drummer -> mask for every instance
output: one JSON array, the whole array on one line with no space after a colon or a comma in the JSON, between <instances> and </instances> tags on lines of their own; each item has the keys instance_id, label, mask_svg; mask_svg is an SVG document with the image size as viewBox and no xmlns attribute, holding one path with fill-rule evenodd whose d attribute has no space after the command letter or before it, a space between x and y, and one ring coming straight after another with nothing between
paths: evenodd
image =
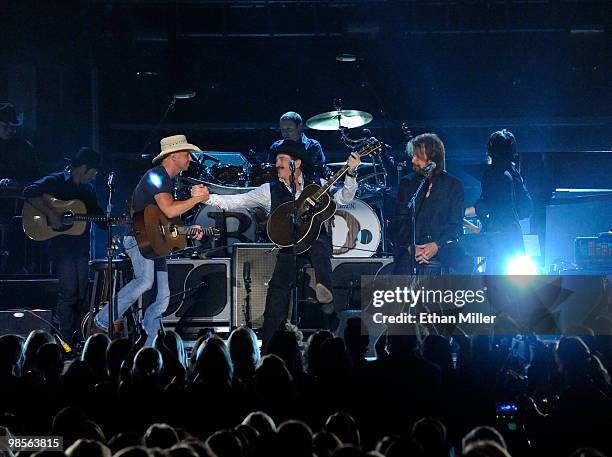
<instances>
[{"instance_id":1,"label":"drummer","mask_svg":"<svg viewBox=\"0 0 612 457\"><path fill-rule=\"evenodd\" d=\"M302 143L314 167L314 170L303 170L307 173L309 172L319 174L322 169L325 162L325 156L322 150L321 144L316 140L307 137L303 132L303 124L302 117L296 112L290 111L283 114L280 118L279 124L282 136L282 140L278 140L271 145L267 161L269 163L275 163L276 154L275 152L284 140L290 140L298 143Z\"/></svg>"}]
</instances>

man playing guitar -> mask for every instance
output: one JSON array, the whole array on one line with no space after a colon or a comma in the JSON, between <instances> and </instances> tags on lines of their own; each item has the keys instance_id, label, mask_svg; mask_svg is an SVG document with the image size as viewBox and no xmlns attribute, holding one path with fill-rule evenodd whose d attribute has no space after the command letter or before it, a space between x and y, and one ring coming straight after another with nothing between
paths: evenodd
<instances>
[{"instance_id":1,"label":"man playing guitar","mask_svg":"<svg viewBox=\"0 0 612 457\"><path fill-rule=\"evenodd\" d=\"M90 236L89 223L83 234L76 236L62 235L54 237L50 243L50 252L56 274L59 280L59 297L53 321L67 341L71 340L87 310L88 264L90 257ZM79 200L83 202L89 214L104 214L97 201L93 182L97 174L101 156L96 151L85 147L80 149L69 165L65 170L45 176L24 189L23 194L30 204L46 216L48 225L55 230L61 230L63 226L61 215L42 195L47 194L61 200ZM101 228L105 228L105 223L97 223Z\"/></svg>"},{"instance_id":2,"label":"man playing guitar","mask_svg":"<svg viewBox=\"0 0 612 457\"><path fill-rule=\"evenodd\" d=\"M305 163L312 164L303 144L284 139L274 150L278 181L264 184L244 194L234 195L211 195L208 203L226 210L242 208L261 208L268 212L272 212L282 204L292 199L290 177L291 177L290 164L294 163L295 168L294 174L297 199L306 185L312 183L323 184L324 180L304 174ZM291 286L294 281L295 270L291 248L280 249L272 278L269 284L266 300L262 336L264 353L270 339L277 330L283 326L288 316ZM303 264L309 260L315 270L316 282L316 296L324 313L333 314L332 275L331 261L332 249L331 235L323 228L318 237L308 251L298 256L298 262ZM348 170L343 187L334 194L333 198L336 203L343 205L350 203L354 197L357 186L355 171L360 162L359 158L352 155L347 160Z\"/></svg>"},{"instance_id":3,"label":"man playing guitar","mask_svg":"<svg viewBox=\"0 0 612 457\"><path fill-rule=\"evenodd\" d=\"M198 204L208 200L208 190L200 186L192 188L191 197L183 201L174 200L172 193L173 187L171 178L188 169L192 160L191 151L201 151L198 147L188 143L185 135L175 135L161 139L161 152L152 161L156 165L144 174L134 191L132 199L132 211L136 212L144 210L148 205L155 204L169 219L180 216ZM143 319L143 327L148 335L146 345L151 345L161 322L161 316L168 306L170 294L168 280L167 266L165 257L159 257L153 260L145 258L141 253L131 225L128 225L124 238L124 247L132 262L134 278L117 293L118 320L129 307L143 294L152 288L155 278L157 282L157 293L155 301L147 307ZM108 327L108 305L103 305L94 319L95 326L101 329ZM199 233L194 238L201 239L203 234Z\"/></svg>"}]
</instances>

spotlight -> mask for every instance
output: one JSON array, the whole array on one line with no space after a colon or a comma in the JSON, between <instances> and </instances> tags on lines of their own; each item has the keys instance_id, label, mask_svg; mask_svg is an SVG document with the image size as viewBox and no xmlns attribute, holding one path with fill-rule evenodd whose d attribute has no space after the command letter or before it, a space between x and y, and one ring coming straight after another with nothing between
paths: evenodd
<instances>
[{"instance_id":1,"label":"spotlight","mask_svg":"<svg viewBox=\"0 0 612 457\"><path fill-rule=\"evenodd\" d=\"M528 276L537 275L538 271L536 266L533 262L529 256L523 256L518 256L510 260L507 265L506 269L507 275L519 275Z\"/></svg>"}]
</instances>

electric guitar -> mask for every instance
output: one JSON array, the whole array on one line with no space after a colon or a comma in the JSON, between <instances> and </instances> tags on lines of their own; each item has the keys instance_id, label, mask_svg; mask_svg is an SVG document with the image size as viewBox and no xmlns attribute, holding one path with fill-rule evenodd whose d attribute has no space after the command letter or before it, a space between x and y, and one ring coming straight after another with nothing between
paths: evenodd
<instances>
[{"instance_id":1,"label":"electric guitar","mask_svg":"<svg viewBox=\"0 0 612 457\"><path fill-rule=\"evenodd\" d=\"M335 173L324 185L310 184L305 187L296 201L297 217L296 226L297 242L294 241L293 206L291 201L281 204L270 216L267 223L267 232L270 240L280 248L286 248L296 246L296 253L300 254L308 250L319 235L322 224L333 216L336 209L336 205L328 191L334 183L344 175L348 169L347 164ZM362 157L368 156L378 153L382 147L382 143L375 138L369 138L361 149L352 153Z\"/></svg>"},{"instance_id":2,"label":"electric guitar","mask_svg":"<svg viewBox=\"0 0 612 457\"><path fill-rule=\"evenodd\" d=\"M49 224L46 215L26 200L23 205L22 216L22 224L25 234L31 239L37 241L44 241L62 235L78 236L83 234L86 229L87 222L105 222L107 216L87 214L85 204L79 200L74 200L64 201L47 194L43 194L42 198L47 204L55 209L60 214L62 225L59 229L53 229ZM110 221L117 224L125 222L127 218L124 216L113 216Z\"/></svg>"},{"instance_id":3,"label":"electric guitar","mask_svg":"<svg viewBox=\"0 0 612 457\"><path fill-rule=\"evenodd\" d=\"M144 258L152 259L169 255L172 251L185 249L187 245L187 237L196 235L201 232L205 235L213 235L215 238L219 236L219 231L216 227L202 228L191 226L185 226L179 218L168 218L157 205L150 204L144 210L133 213L133 224L135 236L140 251Z\"/></svg>"}]
</instances>

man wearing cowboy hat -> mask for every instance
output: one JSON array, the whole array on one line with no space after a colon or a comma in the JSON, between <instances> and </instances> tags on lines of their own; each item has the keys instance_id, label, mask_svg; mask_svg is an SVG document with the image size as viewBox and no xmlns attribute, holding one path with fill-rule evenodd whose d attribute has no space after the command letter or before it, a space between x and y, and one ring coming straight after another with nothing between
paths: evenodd
<instances>
[{"instance_id":1,"label":"man wearing cowboy hat","mask_svg":"<svg viewBox=\"0 0 612 457\"><path fill-rule=\"evenodd\" d=\"M52 238L50 242L50 252L55 272L59 280L59 295L54 320L59 327L61 334L69 341L73 338L73 334L79 327L80 322L87 310L88 270L88 262L90 258L90 233L89 224L82 235L76 236L62 235ZM82 147L70 161L70 165L62 171L45 176L24 189L23 195L33 206L46 215L49 225L55 229L62 228L61 214L41 197L44 193L64 201L71 200L80 200L85 204L88 214L104 214L97 201L93 183L98 171L101 156L91 148ZM99 228L106 228L104 223L98 223Z\"/></svg>"},{"instance_id":2,"label":"man wearing cowboy hat","mask_svg":"<svg viewBox=\"0 0 612 457\"><path fill-rule=\"evenodd\" d=\"M132 209L136 212L144 210L148 205L155 204L169 219L180 216L198 204L208 200L208 191L202 188L192 189L192 197L182 201L174 200L172 178L181 172L187 170L192 159L191 152L200 152L200 148L188 142L184 135L175 135L161 139L161 152L151 161L156 165L145 173L133 192ZM160 327L161 317L168 305L170 296L166 258L162 257L152 260L144 258L139 250L132 227L128 227L124 239L124 247L132 262L135 277L117 293L118 321L130 306L143 294L152 288L154 281L157 280L157 293L155 301L147 307L143 320L143 327L147 334L146 345L150 346ZM108 309L105 304L99 311L94 320L96 327L103 329L108 327ZM202 239L201 232L195 239Z\"/></svg>"},{"instance_id":3,"label":"man wearing cowboy hat","mask_svg":"<svg viewBox=\"0 0 612 457\"><path fill-rule=\"evenodd\" d=\"M292 200L290 163L294 160L295 170L296 199L298 198L305 186L312 183L323 184L325 180L311 176L306 171L312 163L303 143L285 140L274 149L278 181L264 184L247 193L236 195L211 195L207 203L218 206L226 211L241 208L261 208L270 213L283 203ZM291 249L284 249L278 253L276 266L268 288L262 333L263 344L261 350L266 351L267 345L274 333L282 327L287 320L291 289L295 270ZM298 262L302 264L309 262L315 270L316 282L316 296L324 314L333 314L332 273L331 261L332 251L332 242L330 234L322 227L320 235L307 252L298 256ZM341 206L351 202L354 197L357 186L355 171L360 162L359 158L352 155L347 160L348 170L343 187L334 194L334 201ZM194 192L198 193L206 188L195 187Z\"/></svg>"},{"instance_id":4,"label":"man wearing cowboy hat","mask_svg":"<svg viewBox=\"0 0 612 457\"><path fill-rule=\"evenodd\" d=\"M23 187L39 177L38 164L32 145L18 133L18 129L23 123L23 116L17 112L13 104L8 102L0 102L0 188L3 192L2 205L0 205L0 272L19 271L23 268L27 268L23 242L16 242L23 239L23 232L20 224L15 217L20 214L22 201L20 198Z\"/></svg>"},{"instance_id":5,"label":"man wearing cowboy hat","mask_svg":"<svg viewBox=\"0 0 612 457\"><path fill-rule=\"evenodd\" d=\"M9 102L0 102L0 185L8 185L12 181L31 182L40 175L37 160L32 146L27 140L17 133L18 129L23 123L23 114L17 114L15 106Z\"/></svg>"}]
</instances>

